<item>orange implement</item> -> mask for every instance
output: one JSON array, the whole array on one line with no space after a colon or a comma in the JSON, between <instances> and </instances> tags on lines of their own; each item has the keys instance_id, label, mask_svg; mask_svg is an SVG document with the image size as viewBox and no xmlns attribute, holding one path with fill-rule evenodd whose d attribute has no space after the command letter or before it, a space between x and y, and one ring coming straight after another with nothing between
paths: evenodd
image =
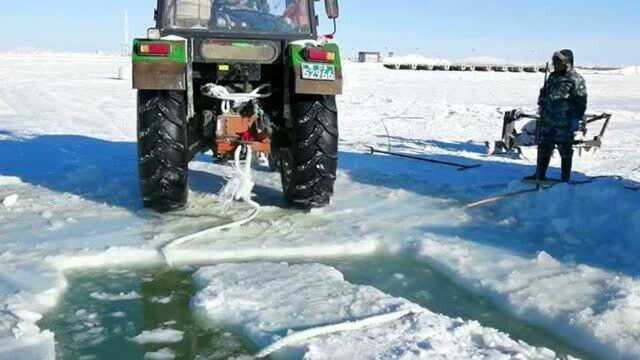
<instances>
[{"instance_id":1,"label":"orange implement","mask_svg":"<svg viewBox=\"0 0 640 360\"><path fill-rule=\"evenodd\" d=\"M237 114L225 114L218 117L216 136L216 151L219 156L224 157L232 156L239 145L244 144L249 145L254 151L267 154L271 152L271 139L264 133L259 132L256 125L257 119L255 116L251 117L243 117Z\"/></svg>"}]
</instances>

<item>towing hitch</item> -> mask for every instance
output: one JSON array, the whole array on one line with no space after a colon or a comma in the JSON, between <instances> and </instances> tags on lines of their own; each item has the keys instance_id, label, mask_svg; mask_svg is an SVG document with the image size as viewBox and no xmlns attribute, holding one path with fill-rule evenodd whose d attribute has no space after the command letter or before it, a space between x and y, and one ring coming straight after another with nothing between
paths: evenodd
<instances>
[{"instance_id":1,"label":"towing hitch","mask_svg":"<svg viewBox=\"0 0 640 360\"><path fill-rule=\"evenodd\" d=\"M271 124L259 105L258 100L271 96L271 86L267 84L261 86L250 92L244 93L232 93L225 87L214 84L206 84L201 89L203 95L222 101L221 106L222 113L216 117L216 134L215 139L216 153L222 158L231 158L239 146L246 146L258 153L267 155L271 153Z\"/></svg>"}]
</instances>

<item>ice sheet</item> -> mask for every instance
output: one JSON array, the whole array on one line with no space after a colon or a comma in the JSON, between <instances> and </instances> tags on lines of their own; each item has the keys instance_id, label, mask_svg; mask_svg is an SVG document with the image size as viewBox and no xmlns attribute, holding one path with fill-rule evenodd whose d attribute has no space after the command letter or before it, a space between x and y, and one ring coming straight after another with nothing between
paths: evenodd
<instances>
[{"instance_id":1,"label":"ice sheet","mask_svg":"<svg viewBox=\"0 0 640 360\"><path fill-rule=\"evenodd\" d=\"M505 334L483 327L478 323L449 318L429 312L406 300L389 296L372 287L354 285L346 282L337 270L323 265L290 265L283 263L224 264L202 269L193 276L201 289L193 302L194 309L211 322L239 330L262 349L281 339L310 329L343 323L353 325L350 330L329 334L322 334L301 343L292 342L286 347L271 356L276 358L335 359L415 359L424 358L451 359L554 359L554 353L547 349L534 348L526 344L514 341ZM361 327L354 325L361 320L402 310L413 310L399 319L375 326Z\"/></svg>"},{"instance_id":2,"label":"ice sheet","mask_svg":"<svg viewBox=\"0 0 640 360\"><path fill-rule=\"evenodd\" d=\"M182 341L184 334L182 331L171 329L166 329L157 329L145 331L133 338L131 340L137 343L142 344L167 344L176 343Z\"/></svg>"}]
</instances>

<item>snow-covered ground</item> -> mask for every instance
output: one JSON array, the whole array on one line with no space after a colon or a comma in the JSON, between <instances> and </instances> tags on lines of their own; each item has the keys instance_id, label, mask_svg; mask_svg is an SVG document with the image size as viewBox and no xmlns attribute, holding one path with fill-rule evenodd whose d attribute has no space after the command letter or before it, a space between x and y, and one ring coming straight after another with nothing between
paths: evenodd
<instances>
[{"instance_id":1,"label":"snow-covered ground","mask_svg":"<svg viewBox=\"0 0 640 360\"><path fill-rule=\"evenodd\" d=\"M501 129L501 112L518 106L532 110L543 78L532 74L389 71L380 66L347 64L345 95L340 97L341 159L336 198L330 207L307 214L283 209L278 175L258 170L255 197L264 210L255 222L170 251L169 255L176 264L208 264L220 262L398 253L428 262L453 278L457 283L487 297L517 317L557 333L566 340L604 358L631 359L640 357L640 248L640 194L624 187L638 187L640 160L636 146L640 137L640 77L632 74L585 74L590 92L590 112L611 112L614 117L601 153L587 153L576 160L577 179L595 175L620 175L624 180L606 179L581 186L559 186L474 210L464 210L464 203L526 187L516 180L534 172L535 151L527 151L524 161L486 156L483 142L497 140ZM42 314L52 308L67 286L64 274L75 269L160 265L164 260L156 248L177 236L243 216L249 209L240 204L225 211L215 197L230 169L215 165L204 155L192 164L190 207L183 213L160 216L139 208L135 153L135 94L128 81L115 80L126 59L104 56L42 54L38 57L8 54L0 58L0 307L0 359L45 359L53 357L53 334L35 325ZM307 343L307 354L320 357L330 348L358 339L363 343L353 351L394 351L396 345L432 346L424 352L447 348L491 358L493 350L515 356L538 350L478 324L448 318L425 310L416 316L356 332L322 336ZM335 280L335 291L347 290L403 305L404 300L343 282L334 270L318 265L317 269L295 268L294 274L283 270L282 281L258 282L253 291L268 294L301 274L317 272ZM366 154L366 144L446 160L484 166L464 172L435 165ZM280 332L260 331L240 309L237 319L212 318L242 329L261 346L269 345ZM237 289L236 305L255 294L233 283L205 284L203 269L196 278L204 285L199 304L213 304L217 298L210 290ZM298 330L385 312L382 306L378 312L319 318L315 322L299 323L274 315L265 321L280 321L283 327ZM314 302L329 301L330 289L319 287ZM258 278L270 265L264 263L246 276ZM340 305L348 309L363 305L355 298ZM315 306L294 297L290 306ZM265 309L275 305L267 298L257 298ZM368 338L381 339L374 347L364 346Z\"/></svg>"}]
</instances>

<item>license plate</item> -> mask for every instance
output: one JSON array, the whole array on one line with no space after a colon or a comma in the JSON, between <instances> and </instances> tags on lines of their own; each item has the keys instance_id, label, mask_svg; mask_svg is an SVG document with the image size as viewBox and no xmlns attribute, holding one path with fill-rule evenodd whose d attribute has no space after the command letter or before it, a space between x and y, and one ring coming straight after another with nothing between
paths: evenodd
<instances>
[{"instance_id":1,"label":"license plate","mask_svg":"<svg viewBox=\"0 0 640 360\"><path fill-rule=\"evenodd\" d=\"M319 80L332 81L336 80L336 76L335 65L323 64L302 63L302 78L310 80Z\"/></svg>"}]
</instances>

